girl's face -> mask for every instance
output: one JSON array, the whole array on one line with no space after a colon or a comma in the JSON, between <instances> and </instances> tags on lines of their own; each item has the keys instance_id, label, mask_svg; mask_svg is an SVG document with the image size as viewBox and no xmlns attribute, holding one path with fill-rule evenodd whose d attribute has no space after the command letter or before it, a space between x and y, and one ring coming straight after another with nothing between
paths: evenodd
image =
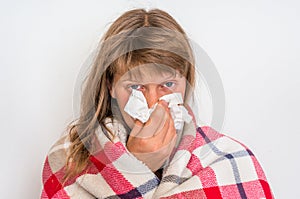
<instances>
[{"instance_id":1,"label":"girl's face","mask_svg":"<svg viewBox=\"0 0 300 199\"><path fill-rule=\"evenodd\" d=\"M118 74L115 74L113 83L112 87L110 91L111 96L116 99L121 113L127 125L132 129L134 125L134 119L123 110L130 96L132 89L142 91L147 101L149 108L158 102L159 98L165 95L177 92L181 94L184 101L186 86L186 78L177 72L175 76L174 73L165 72L157 70L154 66L148 65L144 66L139 66L134 68L129 72L122 75Z\"/></svg>"}]
</instances>

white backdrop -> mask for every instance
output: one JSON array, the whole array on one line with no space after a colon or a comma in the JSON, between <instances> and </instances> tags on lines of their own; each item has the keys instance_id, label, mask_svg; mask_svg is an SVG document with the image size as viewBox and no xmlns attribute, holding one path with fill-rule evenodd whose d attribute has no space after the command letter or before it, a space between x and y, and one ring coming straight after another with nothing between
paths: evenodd
<instances>
[{"instance_id":1,"label":"white backdrop","mask_svg":"<svg viewBox=\"0 0 300 199\"><path fill-rule=\"evenodd\" d=\"M72 98L75 81L82 64L96 45L104 31L113 20L126 10L138 7L157 7L168 11L184 28L189 36L206 51L213 61L222 79L226 97L226 118L222 132L243 142L256 154L265 171L276 198L300 198L298 189L300 174L300 149L299 140L300 84L299 76L300 70L300 62L298 58L300 45L300 3L292 0L258 0L250 1L240 0L184 1L180 0L138 1L121 0L99 1L50 0L38 1L29 0L25 1L1 1L0 14L0 58L1 97L0 101L1 141L1 177L0 198L21 198L30 199L39 197L41 189L41 172L44 159L50 147L63 132L68 122L72 121Z\"/></svg>"}]
</instances>

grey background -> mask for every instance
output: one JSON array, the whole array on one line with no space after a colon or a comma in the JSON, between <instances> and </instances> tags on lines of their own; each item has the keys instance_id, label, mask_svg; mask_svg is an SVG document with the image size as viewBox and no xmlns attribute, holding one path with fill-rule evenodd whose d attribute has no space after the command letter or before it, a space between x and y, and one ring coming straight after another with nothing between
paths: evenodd
<instances>
[{"instance_id":1,"label":"grey background","mask_svg":"<svg viewBox=\"0 0 300 199\"><path fill-rule=\"evenodd\" d=\"M158 7L167 11L183 26L190 38L203 48L213 61L222 79L226 97L226 117L222 132L246 144L256 155L263 167L276 198L299 198L298 185L300 163L299 148L299 113L300 105L299 83L300 62L298 58L300 42L300 11L300 2L290 0L261 0L247 1L243 0L215 1L185 1L177 0L141 1L135 0L85 1L53 0L37 1L30 0L26 1L1 1L0 12L0 60L1 96L0 103L1 139L1 177L0 198L38 198L41 191L41 172L44 159L50 147L64 131L66 124L73 119L72 104L75 81L83 63L95 47L102 34L113 20L126 10L139 7ZM201 103L204 119L209 123L211 108L208 94Z\"/></svg>"}]
</instances>

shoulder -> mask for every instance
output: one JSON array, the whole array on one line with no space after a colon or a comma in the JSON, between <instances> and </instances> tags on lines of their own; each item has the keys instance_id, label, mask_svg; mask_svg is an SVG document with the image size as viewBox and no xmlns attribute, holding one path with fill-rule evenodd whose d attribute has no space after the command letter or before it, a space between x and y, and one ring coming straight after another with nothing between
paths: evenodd
<instances>
[{"instance_id":1,"label":"shoulder","mask_svg":"<svg viewBox=\"0 0 300 199\"><path fill-rule=\"evenodd\" d=\"M237 190L239 193L250 198L253 193L257 194L263 197L272 198L272 194L262 167L253 153L249 148L240 142L230 137L220 133L211 127L207 126L197 127L198 134L196 139L199 140L199 146L194 152L200 161L201 165L203 169L199 173L200 179L212 181L222 190L230 187ZM231 187L235 184L234 188ZM255 198L259 198L256 195Z\"/></svg>"},{"instance_id":2,"label":"shoulder","mask_svg":"<svg viewBox=\"0 0 300 199\"><path fill-rule=\"evenodd\" d=\"M70 144L69 135L65 135L55 142L55 143L50 149L44 163L42 174L43 187L41 195L41 198L47 199L50 198L93 198L91 194L88 192L81 186L77 182L80 177L87 173L96 173L95 167L89 166L77 175L66 180L65 181L64 175L65 177L67 159L69 151Z\"/></svg>"},{"instance_id":3,"label":"shoulder","mask_svg":"<svg viewBox=\"0 0 300 199\"><path fill-rule=\"evenodd\" d=\"M67 199L67 195L66 193L62 188L63 183L62 179L64 175L64 169L66 164L67 154L68 148L70 143L69 142L67 134L55 142L55 144L51 147L45 160L42 173L43 187L41 198L52 198L59 194L66 197Z\"/></svg>"},{"instance_id":4,"label":"shoulder","mask_svg":"<svg viewBox=\"0 0 300 199\"><path fill-rule=\"evenodd\" d=\"M211 149L212 150L216 153L221 154L233 153L239 151L244 151L248 153L250 155L254 155L251 151L246 145L235 139L219 132L213 128L209 126L203 126L197 128L198 138L201 142L201 145L209 145Z\"/></svg>"},{"instance_id":5,"label":"shoulder","mask_svg":"<svg viewBox=\"0 0 300 199\"><path fill-rule=\"evenodd\" d=\"M65 135L60 138L60 139L56 141L50 149L46 158L52 171L56 172L57 171L61 169L65 166L67 157L68 150L70 146L69 136L67 135Z\"/></svg>"},{"instance_id":6,"label":"shoulder","mask_svg":"<svg viewBox=\"0 0 300 199\"><path fill-rule=\"evenodd\" d=\"M242 165L237 165L240 170L246 167L253 167L257 166L257 161L252 151L245 145L239 141L217 131L209 126L203 126L197 128L197 139L199 143L197 149L201 159L205 165L215 165L226 162L232 166L233 162L236 164L240 164Z\"/></svg>"}]
</instances>

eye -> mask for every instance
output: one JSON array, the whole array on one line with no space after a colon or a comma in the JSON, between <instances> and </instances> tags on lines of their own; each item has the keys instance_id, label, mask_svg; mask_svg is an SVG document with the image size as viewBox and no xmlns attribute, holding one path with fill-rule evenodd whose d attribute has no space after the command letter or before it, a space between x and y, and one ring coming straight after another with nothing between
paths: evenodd
<instances>
[{"instance_id":1,"label":"eye","mask_svg":"<svg viewBox=\"0 0 300 199\"><path fill-rule=\"evenodd\" d=\"M137 84L133 85L128 86L132 89L138 90L142 88L142 86Z\"/></svg>"},{"instance_id":2,"label":"eye","mask_svg":"<svg viewBox=\"0 0 300 199\"><path fill-rule=\"evenodd\" d=\"M170 88L174 86L176 84L173 82L167 82L163 84L165 85L163 86Z\"/></svg>"}]
</instances>

